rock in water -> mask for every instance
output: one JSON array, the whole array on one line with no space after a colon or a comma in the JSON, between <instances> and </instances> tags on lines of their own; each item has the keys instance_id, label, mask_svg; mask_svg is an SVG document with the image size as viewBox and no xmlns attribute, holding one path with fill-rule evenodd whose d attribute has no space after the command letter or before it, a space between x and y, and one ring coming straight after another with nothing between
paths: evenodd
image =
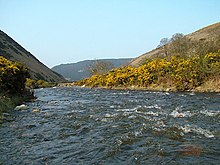
<instances>
[{"instance_id":1,"label":"rock in water","mask_svg":"<svg viewBox=\"0 0 220 165\"><path fill-rule=\"evenodd\" d=\"M33 108L32 111L34 113L39 113L40 111L41 110L37 108Z\"/></svg>"},{"instance_id":2,"label":"rock in water","mask_svg":"<svg viewBox=\"0 0 220 165\"><path fill-rule=\"evenodd\" d=\"M201 152L202 152L202 148L200 146L196 145L187 145L183 147L180 151L181 155L184 156L200 156Z\"/></svg>"},{"instance_id":3,"label":"rock in water","mask_svg":"<svg viewBox=\"0 0 220 165\"><path fill-rule=\"evenodd\" d=\"M19 111L23 110L27 110L28 108L28 106L23 104L19 106L17 106L16 105L15 110L21 110Z\"/></svg>"}]
</instances>

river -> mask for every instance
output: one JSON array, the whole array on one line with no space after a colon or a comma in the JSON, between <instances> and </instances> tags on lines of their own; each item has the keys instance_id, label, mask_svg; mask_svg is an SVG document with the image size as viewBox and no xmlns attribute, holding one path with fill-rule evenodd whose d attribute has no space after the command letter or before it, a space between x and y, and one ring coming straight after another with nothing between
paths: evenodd
<instances>
[{"instance_id":1,"label":"river","mask_svg":"<svg viewBox=\"0 0 220 165\"><path fill-rule=\"evenodd\" d=\"M0 164L7 165L21 165L25 164L44 165L60 165L64 164L68 165L83 164L130 164L220 164L220 93L179 93L115 90L109 90L78 88L73 87L71 88L51 88L34 90L38 100L32 103L27 103L29 109L22 111L18 111L14 110L7 115L7 119L0 127Z\"/></svg>"}]
</instances>

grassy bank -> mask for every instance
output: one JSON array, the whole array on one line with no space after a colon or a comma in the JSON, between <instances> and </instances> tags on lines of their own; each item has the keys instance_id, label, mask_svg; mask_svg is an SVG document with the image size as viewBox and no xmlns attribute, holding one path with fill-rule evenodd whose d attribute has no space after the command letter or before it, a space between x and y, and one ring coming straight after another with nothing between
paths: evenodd
<instances>
[{"instance_id":1,"label":"grassy bank","mask_svg":"<svg viewBox=\"0 0 220 165\"><path fill-rule=\"evenodd\" d=\"M27 68L22 64L8 60L0 55L0 120L1 122L4 117L4 113L5 113L12 109L17 105L22 103L27 99L33 98L33 94L28 90L26 89L25 84L27 77L29 77L29 72Z\"/></svg>"},{"instance_id":2,"label":"grassy bank","mask_svg":"<svg viewBox=\"0 0 220 165\"><path fill-rule=\"evenodd\" d=\"M9 96L2 93L0 93L0 123L2 122L4 118L4 114L8 112L12 109L17 105L22 103L23 102L23 98L20 96Z\"/></svg>"},{"instance_id":3,"label":"grassy bank","mask_svg":"<svg viewBox=\"0 0 220 165\"><path fill-rule=\"evenodd\" d=\"M27 78L26 81L25 86L27 87L25 88L33 89L44 88L48 88L53 87L58 85L58 83L52 82L47 82L43 80L35 80Z\"/></svg>"},{"instance_id":4,"label":"grassy bank","mask_svg":"<svg viewBox=\"0 0 220 165\"><path fill-rule=\"evenodd\" d=\"M130 90L151 91L168 92L177 92L180 90L177 90L175 86L172 86L168 83L164 83L160 84L151 84L151 85L147 87L135 86L114 86L110 87L102 86L97 87L91 86L86 86L84 85L79 87L92 88L102 89L115 90ZM220 93L220 76L219 78L211 79L206 81L202 84L190 90L184 90L187 92L215 92ZM72 83L61 83L57 85L61 87L68 87L79 86L78 84Z\"/></svg>"}]
</instances>

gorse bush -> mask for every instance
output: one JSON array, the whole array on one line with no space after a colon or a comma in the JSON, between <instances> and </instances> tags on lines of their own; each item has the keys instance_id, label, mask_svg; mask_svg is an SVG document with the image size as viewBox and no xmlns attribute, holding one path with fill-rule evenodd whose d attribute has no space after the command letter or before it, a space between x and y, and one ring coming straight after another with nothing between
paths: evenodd
<instances>
[{"instance_id":1,"label":"gorse bush","mask_svg":"<svg viewBox=\"0 0 220 165\"><path fill-rule=\"evenodd\" d=\"M27 68L23 65L19 63L10 61L1 56L0 57L0 93L11 94L15 95L16 94L21 94L19 95L27 94L28 90L26 90L26 87L31 88L40 88L51 87L56 85L56 83L50 83L43 80L33 80L29 79L30 76Z\"/></svg>"},{"instance_id":2,"label":"gorse bush","mask_svg":"<svg viewBox=\"0 0 220 165\"><path fill-rule=\"evenodd\" d=\"M214 75L217 74L217 75L220 74L220 50L216 53L210 53L204 56L206 57L203 58L202 65L205 73L208 74Z\"/></svg>"},{"instance_id":3,"label":"gorse bush","mask_svg":"<svg viewBox=\"0 0 220 165\"><path fill-rule=\"evenodd\" d=\"M29 77L29 73L27 68L23 65L19 63L10 61L1 56L0 57L0 91L1 93L18 94L23 94L25 91L25 86L26 78Z\"/></svg>"},{"instance_id":4,"label":"gorse bush","mask_svg":"<svg viewBox=\"0 0 220 165\"><path fill-rule=\"evenodd\" d=\"M135 68L128 66L121 68L119 68L112 70L106 74L99 75L93 75L92 77L84 79L80 81L76 82L76 85L84 85L92 87L126 87L133 86L144 87L148 87L153 84L165 84L169 82L175 89L179 91L190 90L202 84L204 80L210 76L215 76L220 74L220 51L214 53L210 53L204 56L195 56L186 58L179 56L172 56L165 58L161 58L149 59L142 65L137 68Z\"/></svg>"},{"instance_id":5,"label":"gorse bush","mask_svg":"<svg viewBox=\"0 0 220 165\"><path fill-rule=\"evenodd\" d=\"M25 99L32 98L34 97L32 93L28 90L26 90L25 86L26 78L29 77L29 73L26 67L22 64L10 61L1 56L0 57L0 124L3 120L3 112L7 112L10 108L11 109L18 104L21 104Z\"/></svg>"},{"instance_id":6,"label":"gorse bush","mask_svg":"<svg viewBox=\"0 0 220 165\"><path fill-rule=\"evenodd\" d=\"M47 81L41 80L35 80L27 78L26 83L25 82L26 87L30 89L43 88L53 87L57 85L57 83L45 82Z\"/></svg>"},{"instance_id":7,"label":"gorse bush","mask_svg":"<svg viewBox=\"0 0 220 165\"><path fill-rule=\"evenodd\" d=\"M202 75L201 68L199 65L199 57L195 57L186 59L171 57L172 70L171 75L173 81L177 90L181 90L182 91L190 89L192 89L195 87L196 87L202 83L202 78L201 73Z\"/></svg>"}]
</instances>

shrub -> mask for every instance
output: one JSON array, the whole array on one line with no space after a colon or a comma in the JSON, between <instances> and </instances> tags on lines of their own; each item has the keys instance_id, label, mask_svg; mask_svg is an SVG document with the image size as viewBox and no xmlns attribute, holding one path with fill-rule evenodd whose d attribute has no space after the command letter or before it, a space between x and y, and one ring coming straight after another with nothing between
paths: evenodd
<instances>
[{"instance_id":1,"label":"shrub","mask_svg":"<svg viewBox=\"0 0 220 165\"><path fill-rule=\"evenodd\" d=\"M77 85L83 85L95 87L123 87L132 86L147 87L153 84L157 84L159 85L163 83L165 84L168 82L173 85L179 91L190 90L202 84L205 79L211 76L220 74L220 51L216 53L210 53L204 56L195 56L186 58L182 56L173 56L161 59L161 58L152 59L146 61L146 63L142 65L137 68L135 68L128 66L121 68L114 69L109 72L105 74L99 75L93 75L92 77L84 79L75 83Z\"/></svg>"},{"instance_id":2,"label":"shrub","mask_svg":"<svg viewBox=\"0 0 220 165\"><path fill-rule=\"evenodd\" d=\"M0 92L6 92L10 94L24 94L25 90L25 86L26 78L29 77L29 73L27 68L23 65L19 63L10 61L1 56L0 57Z\"/></svg>"},{"instance_id":3,"label":"shrub","mask_svg":"<svg viewBox=\"0 0 220 165\"><path fill-rule=\"evenodd\" d=\"M53 87L57 85L57 83L45 82L47 81L41 80L35 80L27 78L26 83L26 87L30 89L43 88Z\"/></svg>"}]
</instances>

